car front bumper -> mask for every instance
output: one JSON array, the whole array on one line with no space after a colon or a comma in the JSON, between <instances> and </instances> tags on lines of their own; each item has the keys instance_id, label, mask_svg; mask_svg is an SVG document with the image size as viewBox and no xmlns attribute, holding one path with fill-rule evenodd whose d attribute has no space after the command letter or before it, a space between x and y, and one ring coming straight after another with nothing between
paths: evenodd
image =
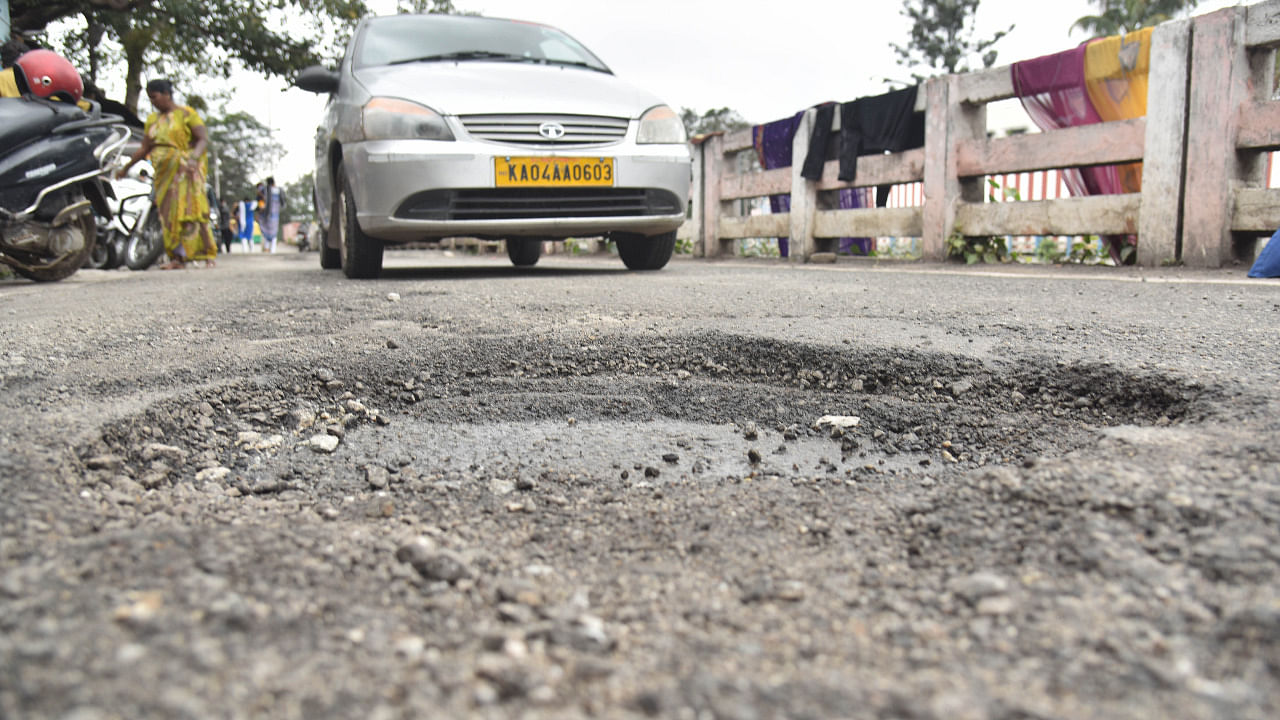
<instances>
[{"instance_id":1,"label":"car front bumper","mask_svg":"<svg viewBox=\"0 0 1280 720\"><path fill-rule=\"evenodd\" d=\"M454 236L559 238L601 234L616 231L653 235L677 229L685 221L691 178L691 160L686 146L662 145L640 146L629 143L582 149L509 148L490 143L459 141L392 140L355 142L344 147L344 165L361 229L368 235L395 243ZM615 182L611 188L560 188L506 189L495 187L495 156L614 157ZM489 208L489 214L453 211L452 207L480 202Z\"/></svg>"}]
</instances>

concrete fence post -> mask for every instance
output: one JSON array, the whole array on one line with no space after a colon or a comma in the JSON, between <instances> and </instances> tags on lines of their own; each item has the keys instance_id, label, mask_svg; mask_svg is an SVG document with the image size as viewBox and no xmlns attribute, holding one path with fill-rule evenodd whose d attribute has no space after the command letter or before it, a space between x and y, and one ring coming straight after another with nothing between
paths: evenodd
<instances>
[{"instance_id":1,"label":"concrete fence post","mask_svg":"<svg viewBox=\"0 0 1280 720\"><path fill-rule=\"evenodd\" d=\"M1153 31L1148 82L1148 93L1137 254L1137 263L1151 268L1177 261L1180 256L1180 242L1186 173L1185 156L1189 68L1191 48L1192 27L1190 19L1161 24Z\"/></svg>"},{"instance_id":2,"label":"concrete fence post","mask_svg":"<svg viewBox=\"0 0 1280 720\"><path fill-rule=\"evenodd\" d=\"M1189 266L1215 268L1243 257L1245 249L1238 246L1231 229L1235 190L1243 185L1260 180L1261 168L1249 156L1258 153L1237 153L1236 144L1239 127L1239 107L1252 100L1250 85L1252 71L1245 42L1245 8L1227 8L1194 19L1188 104L1186 180L1184 194L1182 261Z\"/></svg>"},{"instance_id":3,"label":"concrete fence post","mask_svg":"<svg viewBox=\"0 0 1280 720\"><path fill-rule=\"evenodd\" d=\"M792 152L790 204L789 215L790 239L789 258L791 262L807 262L814 253L814 229L817 207L817 196L816 183L803 177L801 173L808 151L810 135L814 127L816 110L810 107L804 114L799 123L793 139Z\"/></svg>"},{"instance_id":4,"label":"concrete fence post","mask_svg":"<svg viewBox=\"0 0 1280 720\"><path fill-rule=\"evenodd\" d=\"M922 258L931 261L940 261L946 258L946 241L954 221L954 211L948 212L951 205L947 192L949 143L948 136L948 93L950 84L945 77L934 77L925 81L926 111L925 157L923 177L922 240Z\"/></svg>"},{"instance_id":5,"label":"concrete fence post","mask_svg":"<svg viewBox=\"0 0 1280 720\"><path fill-rule=\"evenodd\" d=\"M704 234L704 216L705 209L704 196L705 191L704 172L706 141L690 142L690 149L692 157L691 179L689 199L689 216L688 225L693 246L693 257L706 257L706 238Z\"/></svg>"},{"instance_id":6,"label":"concrete fence post","mask_svg":"<svg viewBox=\"0 0 1280 720\"><path fill-rule=\"evenodd\" d=\"M953 234L965 234L965 228L955 221L961 205L971 202L982 205L984 177L960 177L960 153L956 143L967 140L984 141L987 137L987 101L971 102L960 92L960 76L947 76L946 102L939 111L946 114L946 133L944 142L946 146L946 175L943 179L942 197L933 197L942 203L942 254L928 259L941 260L946 258L946 242Z\"/></svg>"},{"instance_id":7,"label":"concrete fence post","mask_svg":"<svg viewBox=\"0 0 1280 720\"><path fill-rule=\"evenodd\" d=\"M724 166L723 147L723 135L717 134L708 138L703 144L703 162L702 221L701 234L704 251L704 257L713 258L721 256L724 248L719 235L719 222L723 210L720 198L720 184Z\"/></svg>"}]
</instances>

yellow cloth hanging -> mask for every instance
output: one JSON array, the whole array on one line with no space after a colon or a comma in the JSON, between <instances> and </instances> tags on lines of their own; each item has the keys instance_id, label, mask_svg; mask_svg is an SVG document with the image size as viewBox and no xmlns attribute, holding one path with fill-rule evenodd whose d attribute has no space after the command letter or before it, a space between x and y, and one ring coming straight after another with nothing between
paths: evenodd
<instances>
[{"instance_id":1,"label":"yellow cloth hanging","mask_svg":"<svg viewBox=\"0 0 1280 720\"><path fill-rule=\"evenodd\" d=\"M1120 36L1113 36L1092 41L1086 46L1084 64L1085 85L1091 101L1099 117L1104 121L1116 121L1146 116L1151 40L1154 28L1146 28ZM1141 162L1115 166L1124 192L1141 192L1142 167Z\"/></svg>"}]
</instances>

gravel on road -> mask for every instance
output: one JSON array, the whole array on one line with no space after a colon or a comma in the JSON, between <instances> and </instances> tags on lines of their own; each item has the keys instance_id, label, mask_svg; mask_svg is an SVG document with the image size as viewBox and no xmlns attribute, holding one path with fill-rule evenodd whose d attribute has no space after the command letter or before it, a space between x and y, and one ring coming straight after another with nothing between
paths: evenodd
<instances>
[{"instance_id":1,"label":"gravel on road","mask_svg":"<svg viewBox=\"0 0 1280 720\"><path fill-rule=\"evenodd\" d=\"M0 718L828 718L1273 718L1280 713L1280 283L1243 280L1243 271L938 266L848 261L817 267L766 261L675 261L661 273L627 273L616 258L548 256L533 270L511 269L504 258L390 251L383 279L358 283L318 269L314 254L225 257L213 271L84 272L55 285L0 280L0 669Z\"/></svg>"}]
</instances>

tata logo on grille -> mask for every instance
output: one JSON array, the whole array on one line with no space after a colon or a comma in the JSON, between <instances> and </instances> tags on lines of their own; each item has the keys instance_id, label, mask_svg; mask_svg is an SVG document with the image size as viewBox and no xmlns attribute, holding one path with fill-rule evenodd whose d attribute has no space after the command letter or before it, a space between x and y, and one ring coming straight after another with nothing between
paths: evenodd
<instances>
[{"instance_id":1,"label":"tata logo on grille","mask_svg":"<svg viewBox=\"0 0 1280 720\"><path fill-rule=\"evenodd\" d=\"M547 139L556 140L564 137L566 130L561 124L553 122L547 122L540 125L538 129L539 135Z\"/></svg>"}]
</instances>

